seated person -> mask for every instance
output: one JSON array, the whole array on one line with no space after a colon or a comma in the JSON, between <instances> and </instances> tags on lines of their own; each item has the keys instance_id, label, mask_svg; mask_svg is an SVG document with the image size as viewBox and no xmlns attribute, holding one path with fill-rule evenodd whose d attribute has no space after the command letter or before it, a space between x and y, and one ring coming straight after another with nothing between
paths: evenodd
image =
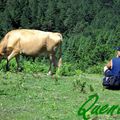
<instances>
[{"instance_id":1,"label":"seated person","mask_svg":"<svg viewBox=\"0 0 120 120\"><path fill-rule=\"evenodd\" d=\"M103 80L103 86L120 86L120 47L118 47L116 48L117 52L117 57L116 57L109 61L109 62L104 68L105 78Z\"/></svg>"}]
</instances>

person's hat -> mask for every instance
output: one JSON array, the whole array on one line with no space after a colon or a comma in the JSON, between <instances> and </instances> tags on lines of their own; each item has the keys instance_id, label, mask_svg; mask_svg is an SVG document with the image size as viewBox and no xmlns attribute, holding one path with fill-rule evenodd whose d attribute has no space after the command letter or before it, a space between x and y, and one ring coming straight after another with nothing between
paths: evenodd
<instances>
[{"instance_id":1,"label":"person's hat","mask_svg":"<svg viewBox=\"0 0 120 120\"><path fill-rule=\"evenodd\" d=\"M120 51L120 47L115 47L114 49L118 51Z\"/></svg>"}]
</instances>

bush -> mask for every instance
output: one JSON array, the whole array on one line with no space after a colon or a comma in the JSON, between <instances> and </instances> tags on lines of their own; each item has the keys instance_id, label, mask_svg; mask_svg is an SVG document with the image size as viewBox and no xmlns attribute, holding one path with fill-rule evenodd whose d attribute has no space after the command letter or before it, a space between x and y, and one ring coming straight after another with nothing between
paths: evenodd
<instances>
[{"instance_id":1,"label":"bush","mask_svg":"<svg viewBox=\"0 0 120 120\"><path fill-rule=\"evenodd\" d=\"M100 64L92 66L93 67L89 67L88 70L87 68L85 72L87 73L94 74L102 74L103 72L104 64L100 63Z\"/></svg>"},{"instance_id":2,"label":"bush","mask_svg":"<svg viewBox=\"0 0 120 120\"><path fill-rule=\"evenodd\" d=\"M26 72L41 72L45 73L48 72L48 63L46 61L42 62L44 61L37 62L39 61L32 62L32 60L27 61L26 59L22 59L22 61L20 61L20 66L23 67L23 71ZM16 71L17 69L17 64L15 59L12 59L9 64L10 66L10 71ZM0 70L2 71L6 71L6 60L2 60L2 61L0 65Z\"/></svg>"},{"instance_id":3,"label":"bush","mask_svg":"<svg viewBox=\"0 0 120 120\"><path fill-rule=\"evenodd\" d=\"M42 62L36 62L34 63L30 61L24 61L24 71L27 72L40 72L47 73L48 71L48 65Z\"/></svg>"},{"instance_id":4,"label":"bush","mask_svg":"<svg viewBox=\"0 0 120 120\"><path fill-rule=\"evenodd\" d=\"M68 63L67 62L63 63L61 67L59 67L61 68L57 70L56 73L56 74L61 75L68 76L75 75L75 67L72 63Z\"/></svg>"}]
</instances>

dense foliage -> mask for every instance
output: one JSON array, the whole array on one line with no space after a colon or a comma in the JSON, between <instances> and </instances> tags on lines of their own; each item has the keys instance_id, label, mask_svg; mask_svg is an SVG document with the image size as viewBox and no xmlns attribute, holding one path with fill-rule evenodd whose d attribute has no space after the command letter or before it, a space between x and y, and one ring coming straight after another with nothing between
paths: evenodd
<instances>
[{"instance_id":1,"label":"dense foliage","mask_svg":"<svg viewBox=\"0 0 120 120\"><path fill-rule=\"evenodd\" d=\"M1 38L10 30L20 28L27 28L43 30L48 31L57 31L62 33L63 35L64 40L63 45L63 58L65 62L69 62L71 64L75 63L74 64L74 68L77 69L85 70L90 67L94 67L94 65L101 65L104 61L109 59L113 56L114 52L113 47L115 46L119 46L120 44L120 40L119 42L120 36L120 1L118 0L0 0L0 38Z\"/></svg>"}]
</instances>

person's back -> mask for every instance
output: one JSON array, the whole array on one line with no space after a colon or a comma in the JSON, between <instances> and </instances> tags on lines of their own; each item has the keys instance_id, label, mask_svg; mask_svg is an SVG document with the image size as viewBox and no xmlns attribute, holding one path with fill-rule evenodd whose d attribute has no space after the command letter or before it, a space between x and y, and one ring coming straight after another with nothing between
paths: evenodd
<instances>
[{"instance_id":1,"label":"person's back","mask_svg":"<svg viewBox=\"0 0 120 120\"><path fill-rule=\"evenodd\" d=\"M120 75L120 57L116 57L112 59L112 66L111 71L113 75L118 76Z\"/></svg>"}]
</instances>

